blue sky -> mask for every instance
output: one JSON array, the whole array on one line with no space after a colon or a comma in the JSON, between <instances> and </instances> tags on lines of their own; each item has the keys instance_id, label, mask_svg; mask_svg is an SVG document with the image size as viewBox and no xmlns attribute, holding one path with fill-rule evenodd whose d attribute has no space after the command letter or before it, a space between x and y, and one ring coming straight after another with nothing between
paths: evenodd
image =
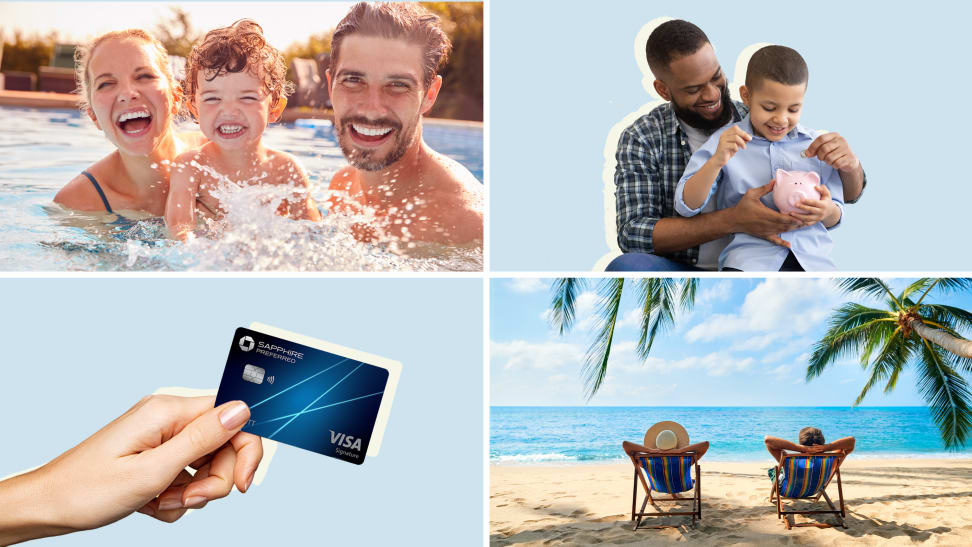
<instances>
[{"instance_id":1,"label":"blue sky","mask_svg":"<svg viewBox=\"0 0 972 547\"><path fill-rule=\"evenodd\" d=\"M578 298L574 331L562 338L550 328L547 318L551 303L550 279L523 278L507 279L493 278L490 287L490 383L491 405L757 406L850 406L866 381L866 375L854 357L831 366L822 376L806 384L804 380L808 356L813 343L824 333L828 316L840 303L851 300L880 307L878 302L842 294L831 279L809 278L701 279L694 309L678 318L677 327L657 339L647 363L638 361L635 350L640 319L632 285L622 302L607 378L599 393L588 403L585 398L582 370L584 353L593 338L596 278ZM925 405L915 388L915 376L906 369L892 394L883 394L883 386L870 392L863 405L880 406ZM968 309L972 306L972 293L933 294L930 298ZM898 290L912 280L894 279L891 285Z\"/></svg>"}]
</instances>

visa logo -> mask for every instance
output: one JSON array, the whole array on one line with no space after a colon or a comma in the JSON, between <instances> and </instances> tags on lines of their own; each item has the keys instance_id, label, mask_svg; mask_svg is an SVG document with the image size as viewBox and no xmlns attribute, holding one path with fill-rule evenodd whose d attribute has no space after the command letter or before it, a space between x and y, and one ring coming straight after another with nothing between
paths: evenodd
<instances>
[{"instance_id":1,"label":"visa logo","mask_svg":"<svg viewBox=\"0 0 972 547\"><path fill-rule=\"evenodd\" d=\"M350 436L330 430L332 444L337 444L345 448L348 448L359 451L361 450L361 439Z\"/></svg>"}]
</instances>

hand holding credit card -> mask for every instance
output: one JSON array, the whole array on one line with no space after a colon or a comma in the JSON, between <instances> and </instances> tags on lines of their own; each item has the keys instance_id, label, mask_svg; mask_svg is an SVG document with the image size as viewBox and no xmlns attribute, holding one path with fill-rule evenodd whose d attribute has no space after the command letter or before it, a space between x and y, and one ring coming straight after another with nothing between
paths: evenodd
<instances>
[{"instance_id":1,"label":"hand holding credit card","mask_svg":"<svg viewBox=\"0 0 972 547\"><path fill-rule=\"evenodd\" d=\"M227 401L242 400L250 406L251 416L243 431L357 464L363 463L365 457L378 454L401 369L401 363L257 323L248 328L238 328L235 332L216 399L217 406Z\"/></svg>"}]
</instances>

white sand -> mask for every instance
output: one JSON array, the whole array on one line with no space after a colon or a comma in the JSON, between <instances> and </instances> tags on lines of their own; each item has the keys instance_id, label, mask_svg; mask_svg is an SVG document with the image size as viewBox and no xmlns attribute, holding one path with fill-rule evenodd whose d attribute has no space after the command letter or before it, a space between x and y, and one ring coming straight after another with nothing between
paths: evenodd
<instances>
[{"instance_id":1,"label":"white sand","mask_svg":"<svg viewBox=\"0 0 972 547\"><path fill-rule=\"evenodd\" d=\"M709 545L760 545L791 544L822 545L915 545L972 545L972 459L855 459L853 454L841 467L847 528L800 527L787 531L768 498L771 484L765 472L773 462L731 463L701 461L703 509L703 519L692 526L691 517L655 517L643 524L671 526L634 530L631 518L632 464L490 466L490 533L491 545L666 544L686 541ZM837 523L830 515L790 517L797 523ZM836 505L837 486L835 478L827 491ZM639 508L645 492L639 487ZM663 511L672 504L660 504Z\"/></svg>"}]
</instances>

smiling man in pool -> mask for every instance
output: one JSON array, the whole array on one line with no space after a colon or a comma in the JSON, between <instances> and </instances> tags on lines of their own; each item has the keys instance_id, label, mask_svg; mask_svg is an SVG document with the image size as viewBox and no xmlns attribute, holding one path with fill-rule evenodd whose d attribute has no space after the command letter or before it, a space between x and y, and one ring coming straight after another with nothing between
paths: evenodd
<instances>
[{"instance_id":1,"label":"smiling man in pool","mask_svg":"<svg viewBox=\"0 0 972 547\"><path fill-rule=\"evenodd\" d=\"M422 138L422 116L432 108L442 85L442 78L436 71L447 58L451 45L436 16L416 4L363 2L355 5L337 27L332 38L331 63L327 76L334 112L334 124L340 146L350 165L337 171L329 187L336 194L330 202L336 210L374 213L376 224L356 230L356 237L363 240L374 240L384 236L403 241L427 241L450 244L469 243L483 238L482 184L459 163L431 149Z\"/></svg>"}]
</instances>

